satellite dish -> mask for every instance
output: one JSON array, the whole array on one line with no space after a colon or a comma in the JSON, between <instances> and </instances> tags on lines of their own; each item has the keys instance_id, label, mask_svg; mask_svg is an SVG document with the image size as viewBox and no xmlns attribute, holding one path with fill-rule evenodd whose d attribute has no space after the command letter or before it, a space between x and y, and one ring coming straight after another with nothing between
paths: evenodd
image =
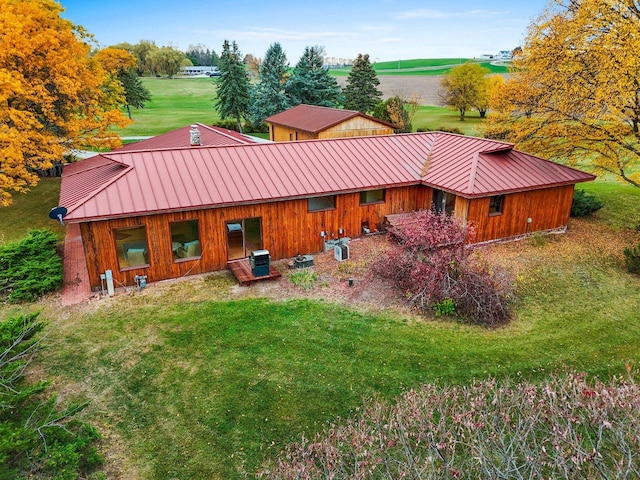
<instances>
[{"instance_id":1,"label":"satellite dish","mask_svg":"<svg viewBox=\"0 0 640 480\"><path fill-rule=\"evenodd\" d=\"M52 208L49 213L49 217L54 220L59 220L62 226L64 226L63 219L63 218L67 213L67 208L62 206L58 206L53 208Z\"/></svg>"}]
</instances>

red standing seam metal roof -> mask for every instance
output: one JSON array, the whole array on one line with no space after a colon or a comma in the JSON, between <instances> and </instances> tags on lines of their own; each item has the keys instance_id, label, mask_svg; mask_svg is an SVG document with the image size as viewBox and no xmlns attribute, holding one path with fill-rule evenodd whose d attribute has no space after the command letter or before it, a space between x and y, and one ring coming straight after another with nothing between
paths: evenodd
<instances>
[{"instance_id":1,"label":"red standing seam metal roof","mask_svg":"<svg viewBox=\"0 0 640 480\"><path fill-rule=\"evenodd\" d=\"M65 166L62 178L60 204L68 208L66 221L86 221L128 216L300 198L406 185L425 184L466 198L483 197L499 194L573 184L594 179L593 175L514 150L512 145L503 142L438 132L240 145L225 147L176 148L148 151L112 152Z\"/></svg>"},{"instance_id":2,"label":"red standing seam metal roof","mask_svg":"<svg viewBox=\"0 0 640 480\"><path fill-rule=\"evenodd\" d=\"M302 104L285 111L271 116L265 119L265 122L278 125L294 128L297 130L316 134L345 121L355 117L362 117L394 129L398 128L395 125L362 113L357 111Z\"/></svg>"},{"instance_id":3,"label":"red standing seam metal roof","mask_svg":"<svg viewBox=\"0 0 640 480\"><path fill-rule=\"evenodd\" d=\"M171 148L191 147L190 132L191 126L185 126L185 127L162 134L156 136L145 140L125 145L113 151L156 150L154 149ZM209 126L201 123L195 123L200 131L201 141L201 146L192 146L195 148L202 148L202 146L226 146L255 143L251 138L238 132L218 127Z\"/></svg>"}]
</instances>

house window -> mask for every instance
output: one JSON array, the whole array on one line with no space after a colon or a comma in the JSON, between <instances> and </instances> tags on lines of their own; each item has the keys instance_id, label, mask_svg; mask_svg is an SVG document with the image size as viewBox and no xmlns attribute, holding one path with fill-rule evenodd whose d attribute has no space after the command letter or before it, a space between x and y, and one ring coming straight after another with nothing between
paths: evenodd
<instances>
[{"instance_id":1,"label":"house window","mask_svg":"<svg viewBox=\"0 0 640 480\"><path fill-rule=\"evenodd\" d=\"M174 262L186 259L197 258L201 256L201 247L199 235L198 220L190 220L170 223L171 241Z\"/></svg>"},{"instance_id":2,"label":"house window","mask_svg":"<svg viewBox=\"0 0 640 480\"><path fill-rule=\"evenodd\" d=\"M385 189L379 189L375 190L364 191L360 192L360 205L366 205L378 203L384 203L385 199Z\"/></svg>"},{"instance_id":3,"label":"house window","mask_svg":"<svg viewBox=\"0 0 640 480\"><path fill-rule=\"evenodd\" d=\"M149 266L149 255L146 230L146 226L139 226L130 228L114 229L115 244L120 270L143 267Z\"/></svg>"},{"instance_id":4,"label":"house window","mask_svg":"<svg viewBox=\"0 0 640 480\"><path fill-rule=\"evenodd\" d=\"M443 190L434 189L433 194L433 207L436 213L445 213L450 215L454 213L455 209L455 195L442 191Z\"/></svg>"},{"instance_id":5,"label":"house window","mask_svg":"<svg viewBox=\"0 0 640 480\"><path fill-rule=\"evenodd\" d=\"M489 215L498 215L503 212L504 200L505 195L497 195L490 197L489 205Z\"/></svg>"},{"instance_id":6,"label":"house window","mask_svg":"<svg viewBox=\"0 0 640 480\"><path fill-rule=\"evenodd\" d=\"M308 199L308 212L314 212L326 210L330 210L335 209L336 199L336 195L329 195L331 196L314 197Z\"/></svg>"}]
</instances>

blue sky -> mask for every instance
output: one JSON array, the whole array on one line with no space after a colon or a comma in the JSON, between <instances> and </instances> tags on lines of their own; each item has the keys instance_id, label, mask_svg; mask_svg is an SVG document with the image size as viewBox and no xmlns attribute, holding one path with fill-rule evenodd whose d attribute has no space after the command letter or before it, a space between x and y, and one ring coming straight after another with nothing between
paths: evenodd
<instances>
[{"instance_id":1,"label":"blue sky","mask_svg":"<svg viewBox=\"0 0 640 480\"><path fill-rule=\"evenodd\" d=\"M515 1L511 0L452 0L448 1L414 0L351 0L295 1L240 0L232 1L128 0L59 0L65 11L62 16L83 27L95 36L102 47L122 42L136 43L142 39L155 41L158 46L170 45L184 51L191 45L203 44L219 53L224 39L236 41L242 53L262 57L271 43L280 42L292 66L296 63L306 46L320 45L325 47L327 55L342 58L355 58L358 53L368 53L373 62L401 59L475 57L513 48L522 44L527 26L544 8L546 0Z\"/></svg>"}]
</instances>

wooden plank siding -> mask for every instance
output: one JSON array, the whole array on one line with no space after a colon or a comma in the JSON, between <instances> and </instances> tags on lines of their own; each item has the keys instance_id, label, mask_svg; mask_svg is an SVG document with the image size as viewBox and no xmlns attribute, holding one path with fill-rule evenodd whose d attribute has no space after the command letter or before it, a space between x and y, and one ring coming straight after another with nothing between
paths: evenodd
<instances>
[{"instance_id":1,"label":"wooden plank siding","mask_svg":"<svg viewBox=\"0 0 640 480\"><path fill-rule=\"evenodd\" d=\"M149 282L224 269L227 262L227 246L226 225L229 221L260 217L262 226L262 248L268 249L273 260L294 257L299 253L303 254L321 252L324 246L320 231L327 232L329 238L338 237L338 229L343 229L343 236L360 237L363 222L368 222L371 228L382 221L387 214L419 210L429 204L432 189L418 185L385 189L385 202L361 206L359 192L336 195L336 209L308 213L308 200L303 199L186 211L82 223L81 228L91 286L95 288L100 285L100 274L111 268L117 285L133 285L135 275L146 275ZM114 230L141 225L146 227L149 263L146 267L119 269ZM198 220L199 233L202 252L200 258L174 260L171 240L170 223L184 220Z\"/></svg>"},{"instance_id":2,"label":"wooden plank siding","mask_svg":"<svg viewBox=\"0 0 640 480\"><path fill-rule=\"evenodd\" d=\"M363 117L354 117L318 133L318 138L322 139L331 138L341 138L361 136L384 135L389 135L394 133L392 128L388 126Z\"/></svg>"},{"instance_id":3,"label":"wooden plank siding","mask_svg":"<svg viewBox=\"0 0 640 480\"><path fill-rule=\"evenodd\" d=\"M226 222L259 217L262 225L262 248L269 250L272 259L290 258L302 254L322 252L324 244L319 232L324 231L328 238L338 238L338 229L343 229L342 236L357 237L361 235L363 221L373 228L388 215L431 208L433 190L426 186L414 185L385 189L385 202L360 206L360 192L336 195L336 205L334 209L315 212L308 212L308 199L302 199L196 210L82 223L81 229L91 286L100 286L100 274L108 269L112 270L117 285L133 285L135 275L146 275L149 282L225 269L227 262L227 243ZM560 228L568 224L574 185L564 186L505 195L502 214L489 215L489 198L468 199L456 197L454 216L475 226L477 242L513 237L533 232ZM146 227L149 256L149 266L120 270L115 243L114 230L141 225ZM171 241L170 222L198 220L199 234L202 251L200 258L174 260Z\"/></svg>"},{"instance_id":4,"label":"wooden plank siding","mask_svg":"<svg viewBox=\"0 0 640 480\"><path fill-rule=\"evenodd\" d=\"M393 128L364 117L354 117L317 133L301 131L294 128L281 125L270 125L270 134L271 140L277 142L316 139L339 138L379 135L388 135L393 134Z\"/></svg>"},{"instance_id":5,"label":"wooden plank siding","mask_svg":"<svg viewBox=\"0 0 640 480\"><path fill-rule=\"evenodd\" d=\"M573 195L574 185L564 186L509 194L505 196L502 214L489 215L489 198L470 199L468 209L467 222L474 225L476 232L476 241L481 242L503 238L508 238L533 232L560 228L566 226L568 222ZM531 223L526 222L531 217Z\"/></svg>"}]
</instances>

